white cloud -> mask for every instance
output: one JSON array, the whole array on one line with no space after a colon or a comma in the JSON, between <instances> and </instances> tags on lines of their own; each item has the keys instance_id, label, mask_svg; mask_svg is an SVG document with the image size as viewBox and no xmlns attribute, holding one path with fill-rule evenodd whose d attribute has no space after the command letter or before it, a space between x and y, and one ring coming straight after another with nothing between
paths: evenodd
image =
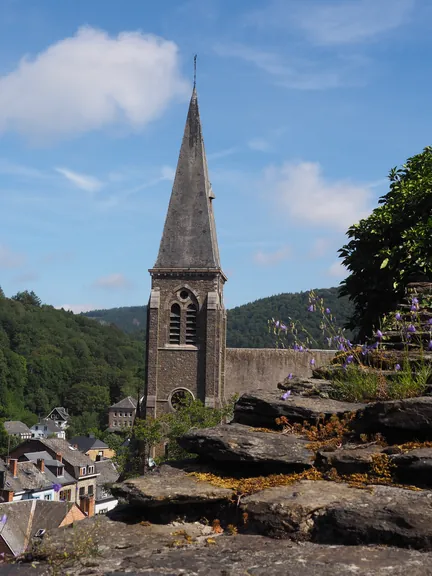
<instances>
[{"instance_id":1,"label":"white cloud","mask_svg":"<svg viewBox=\"0 0 432 576\"><path fill-rule=\"evenodd\" d=\"M254 254L254 260L258 265L267 266L272 266L277 264L287 259L291 256L291 250L289 246L284 246L273 252L265 252L260 250Z\"/></svg>"},{"instance_id":2,"label":"white cloud","mask_svg":"<svg viewBox=\"0 0 432 576\"><path fill-rule=\"evenodd\" d=\"M98 309L97 305L91 304L64 304L60 306L56 306L55 308L60 309L64 308L63 309L68 311L72 311L74 314L78 314L82 312L87 312Z\"/></svg>"},{"instance_id":3,"label":"white cloud","mask_svg":"<svg viewBox=\"0 0 432 576\"><path fill-rule=\"evenodd\" d=\"M265 139L261 138L252 138L248 143L248 147L253 150L265 152L269 150L270 148L270 144Z\"/></svg>"},{"instance_id":4,"label":"white cloud","mask_svg":"<svg viewBox=\"0 0 432 576\"><path fill-rule=\"evenodd\" d=\"M328 275L337 278L345 278L348 274L348 272L346 268L342 265L341 261L336 261L328 268L327 273Z\"/></svg>"},{"instance_id":5,"label":"white cloud","mask_svg":"<svg viewBox=\"0 0 432 576\"><path fill-rule=\"evenodd\" d=\"M77 187L86 191L91 192L96 192L102 188L103 184L101 181L96 178L89 175L81 174L65 168L56 168L55 170L63 176Z\"/></svg>"},{"instance_id":6,"label":"white cloud","mask_svg":"<svg viewBox=\"0 0 432 576\"><path fill-rule=\"evenodd\" d=\"M324 70L322 62L315 64L309 61L293 62L287 62L281 58L278 54L240 44L225 45L215 45L214 50L220 56L234 58L238 58L254 65L265 72L274 77L276 84L288 88L304 90L318 90L338 87L343 83L340 71L336 70Z\"/></svg>"},{"instance_id":7,"label":"white cloud","mask_svg":"<svg viewBox=\"0 0 432 576\"><path fill-rule=\"evenodd\" d=\"M93 287L103 288L108 289L121 289L126 288L130 286L130 284L123 274L115 273L98 279L93 283Z\"/></svg>"},{"instance_id":8,"label":"white cloud","mask_svg":"<svg viewBox=\"0 0 432 576\"><path fill-rule=\"evenodd\" d=\"M0 244L0 269L9 269L18 268L22 266L26 261L26 257L22 254L13 251L5 245Z\"/></svg>"},{"instance_id":9,"label":"white cloud","mask_svg":"<svg viewBox=\"0 0 432 576\"><path fill-rule=\"evenodd\" d=\"M303 4L297 12L292 14L293 20L306 34L315 43L321 45L332 45L363 42L369 40L397 27L406 22L414 6L415 0L353 0L349 1L345 0L330 3L320 0L312 6L308 3L307 7Z\"/></svg>"},{"instance_id":10,"label":"white cloud","mask_svg":"<svg viewBox=\"0 0 432 576\"><path fill-rule=\"evenodd\" d=\"M273 189L278 206L284 210L293 221L340 230L344 230L369 214L371 210L371 193L369 187L365 185L355 184L343 180L331 181L324 179L320 164L311 162L301 162L297 163L286 163L279 168L271 167L266 172L266 181L264 185Z\"/></svg>"},{"instance_id":11,"label":"white cloud","mask_svg":"<svg viewBox=\"0 0 432 576\"><path fill-rule=\"evenodd\" d=\"M14 71L0 78L0 132L15 131L33 139L46 140L77 135L109 125L121 122L135 129L141 128L161 115L172 100L177 97L185 97L189 90L188 84L181 76L179 69L178 49L175 43L153 35L145 35L138 32L123 32L112 38L106 32L89 27L79 28L75 36L59 41L34 57L23 57Z\"/></svg>"},{"instance_id":12,"label":"white cloud","mask_svg":"<svg viewBox=\"0 0 432 576\"><path fill-rule=\"evenodd\" d=\"M314 241L311 249L308 256L313 259L320 258L326 254L332 242L327 238L316 238Z\"/></svg>"}]
</instances>

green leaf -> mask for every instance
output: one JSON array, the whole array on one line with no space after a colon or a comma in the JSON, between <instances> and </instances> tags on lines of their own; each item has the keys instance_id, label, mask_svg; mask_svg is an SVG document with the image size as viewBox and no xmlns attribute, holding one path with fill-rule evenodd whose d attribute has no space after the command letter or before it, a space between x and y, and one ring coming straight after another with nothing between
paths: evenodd
<instances>
[{"instance_id":1,"label":"green leaf","mask_svg":"<svg viewBox=\"0 0 432 576\"><path fill-rule=\"evenodd\" d=\"M385 258L381 264L380 269L383 269L387 267L389 260L389 258Z\"/></svg>"}]
</instances>

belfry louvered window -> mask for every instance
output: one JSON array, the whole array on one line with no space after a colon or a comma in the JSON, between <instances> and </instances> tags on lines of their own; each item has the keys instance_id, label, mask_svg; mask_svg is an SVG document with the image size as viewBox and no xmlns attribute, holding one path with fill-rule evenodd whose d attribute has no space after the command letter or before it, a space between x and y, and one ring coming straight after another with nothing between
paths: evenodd
<instances>
[{"instance_id":1,"label":"belfry louvered window","mask_svg":"<svg viewBox=\"0 0 432 576\"><path fill-rule=\"evenodd\" d=\"M169 340L169 344L180 344L181 320L181 312L179 304L172 304L170 313Z\"/></svg>"},{"instance_id":2,"label":"belfry louvered window","mask_svg":"<svg viewBox=\"0 0 432 576\"><path fill-rule=\"evenodd\" d=\"M196 343L197 313L197 309L195 305L191 304L187 307L186 314L186 344L190 344L195 345Z\"/></svg>"}]
</instances>

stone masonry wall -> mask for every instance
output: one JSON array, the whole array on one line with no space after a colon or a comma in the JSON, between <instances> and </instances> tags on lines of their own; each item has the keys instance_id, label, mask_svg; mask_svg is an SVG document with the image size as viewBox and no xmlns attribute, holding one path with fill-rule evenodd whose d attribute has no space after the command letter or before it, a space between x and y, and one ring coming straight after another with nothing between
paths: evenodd
<instances>
[{"instance_id":1,"label":"stone masonry wall","mask_svg":"<svg viewBox=\"0 0 432 576\"><path fill-rule=\"evenodd\" d=\"M280 382L290 373L296 376L309 377L313 374L310 363L311 358L315 358L315 368L328 364L335 355L335 351L329 350L315 350L311 352L297 352L292 350L274 349L227 348L226 353L225 380L225 399L229 398L235 394L240 394L260 388L271 390L275 390L278 382Z\"/></svg>"}]
</instances>

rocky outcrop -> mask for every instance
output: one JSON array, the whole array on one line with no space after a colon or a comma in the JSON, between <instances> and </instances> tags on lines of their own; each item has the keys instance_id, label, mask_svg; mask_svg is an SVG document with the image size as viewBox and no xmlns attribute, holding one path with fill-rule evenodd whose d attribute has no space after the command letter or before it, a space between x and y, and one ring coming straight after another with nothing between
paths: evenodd
<instances>
[{"instance_id":1,"label":"rocky outcrop","mask_svg":"<svg viewBox=\"0 0 432 576\"><path fill-rule=\"evenodd\" d=\"M432 448L417 448L419 449L410 450L400 454L395 454L391 456L391 461L394 468L394 473L396 478L403 483L424 487L432 487Z\"/></svg>"},{"instance_id":2,"label":"rocky outcrop","mask_svg":"<svg viewBox=\"0 0 432 576\"><path fill-rule=\"evenodd\" d=\"M278 383L277 387L282 390L290 390L293 395L298 395L302 396L315 397L329 398L334 391L334 388L329 380L317 378L309 378L291 377L291 376L284 379L282 382Z\"/></svg>"},{"instance_id":3,"label":"rocky outcrop","mask_svg":"<svg viewBox=\"0 0 432 576\"><path fill-rule=\"evenodd\" d=\"M360 576L426 576L431 574L432 554L405 549L365 546L328 546L310 543L295 544L289 541L272 539L257 535L238 534L230 536L225 533L221 535L209 534L208 527L201 524L161 525L120 524L103 517L98 517L78 523L73 529L56 530L44 540L44 549L50 559L50 565L42 555L41 562L33 558L33 565L9 566L10 571L4 572L10 576L21 575L48 576L56 573L60 574L104 576L116 576L122 574L156 576L264 576L346 576L351 573ZM78 557L72 553L77 543L91 541L94 547L92 553ZM68 556L64 558L63 551L67 551Z\"/></svg>"},{"instance_id":4,"label":"rocky outcrop","mask_svg":"<svg viewBox=\"0 0 432 576\"><path fill-rule=\"evenodd\" d=\"M178 440L180 446L190 453L197 454L203 458L221 463L242 463L260 466L259 473L263 474L263 470L296 471L311 467L314 459L314 453L308 446L310 442L293 434L289 435L261 432L239 424L230 424L207 429L193 430Z\"/></svg>"},{"instance_id":5,"label":"rocky outcrop","mask_svg":"<svg viewBox=\"0 0 432 576\"><path fill-rule=\"evenodd\" d=\"M256 427L276 428L275 419L284 416L292 423L301 423L306 422L314 424L322 417L328 418L334 414L341 418L362 409L364 405L317 397L319 398L292 395L283 400L280 393L258 391L241 396L235 405L234 416L234 422Z\"/></svg>"},{"instance_id":6,"label":"rocky outcrop","mask_svg":"<svg viewBox=\"0 0 432 576\"><path fill-rule=\"evenodd\" d=\"M297 540L311 540L318 543L335 544L389 544L426 550L432 550L432 492L415 492L394 487L382 486L373 486L366 490L332 482L316 481L302 481L289 486L267 489L246 498L242 501L242 508L248 513L250 521L261 533L280 538L291 538Z\"/></svg>"},{"instance_id":7,"label":"rocky outcrop","mask_svg":"<svg viewBox=\"0 0 432 576\"><path fill-rule=\"evenodd\" d=\"M330 450L326 449L318 450L316 457L315 464L318 468L327 471L334 468L339 475L366 474L370 473L375 455L382 453L383 449L380 445L375 444L367 446L344 446L343 448Z\"/></svg>"},{"instance_id":8,"label":"rocky outcrop","mask_svg":"<svg viewBox=\"0 0 432 576\"><path fill-rule=\"evenodd\" d=\"M185 469L167 465L163 465L157 470L140 477L112 485L111 490L114 496L129 504L138 517L156 519L168 521L177 515L184 515L190 518L198 518L203 514L203 510L211 510L214 515L229 504L232 498L232 490L218 487L203 481L199 481L188 473Z\"/></svg>"},{"instance_id":9,"label":"rocky outcrop","mask_svg":"<svg viewBox=\"0 0 432 576\"><path fill-rule=\"evenodd\" d=\"M381 433L389 441L394 443L404 442L412 440L432 440L432 397L423 397L411 398L403 400L385 401L369 404L358 411L355 418L351 423L351 427L357 435Z\"/></svg>"}]
</instances>

